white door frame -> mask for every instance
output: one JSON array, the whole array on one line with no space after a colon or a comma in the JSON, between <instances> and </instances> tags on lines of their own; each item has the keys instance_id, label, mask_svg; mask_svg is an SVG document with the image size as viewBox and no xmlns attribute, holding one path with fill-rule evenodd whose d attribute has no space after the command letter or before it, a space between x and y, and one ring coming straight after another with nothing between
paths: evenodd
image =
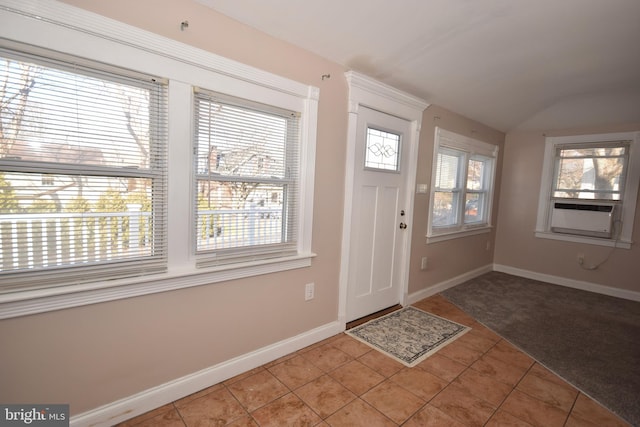
<instances>
[{"instance_id":1,"label":"white door frame","mask_svg":"<svg viewBox=\"0 0 640 427\"><path fill-rule=\"evenodd\" d=\"M349 267L349 259L351 240L352 203L354 188L356 138L357 130L359 107L364 106L409 121L411 125L411 131L406 148L408 156L407 169L405 187L405 197L407 208L406 222L410 227L400 250L403 265L399 290L401 294L399 299L401 304L405 305L408 298L408 273L410 260L411 234L414 203L414 192L416 179L419 135L423 111L430 105L425 101L353 71L345 72L349 90L349 100L348 107L349 111L346 154L344 206L341 253L341 262L339 282L339 295L338 320L344 330L346 325Z\"/></svg>"}]
</instances>

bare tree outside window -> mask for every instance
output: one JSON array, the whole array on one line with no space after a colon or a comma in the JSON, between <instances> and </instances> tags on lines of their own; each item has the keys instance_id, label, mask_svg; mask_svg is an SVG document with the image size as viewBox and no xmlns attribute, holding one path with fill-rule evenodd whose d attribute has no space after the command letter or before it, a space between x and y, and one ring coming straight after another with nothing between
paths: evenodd
<instances>
[{"instance_id":1,"label":"bare tree outside window","mask_svg":"<svg viewBox=\"0 0 640 427\"><path fill-rule=\"evenodd\" d=\"M620 200L623 189L622 184L628 149L618 144L617 146L598 146L574 148L560 148L557 152L557 178L554 190L554 197L563 198L597 199L602 200Z\"/></svg>"},{"instance_id":2,"label":"bare tree outside window","mask_svg":"<svg viewBox=\"0 0 640 427\"><path fill-rule=\"evenodd\" d=\"M0 272L33 268L42 268L100 262L154 255L153 197L160 188L160 176L155 170L157 165L163 165L162 157L152 144L152 128L163 114L154 111L163 102L158 94L163 93L152 78L148 81L96 71L90 68L19 54L14 59L10 53L0 60Z\"/></svg>"}]
</instances>

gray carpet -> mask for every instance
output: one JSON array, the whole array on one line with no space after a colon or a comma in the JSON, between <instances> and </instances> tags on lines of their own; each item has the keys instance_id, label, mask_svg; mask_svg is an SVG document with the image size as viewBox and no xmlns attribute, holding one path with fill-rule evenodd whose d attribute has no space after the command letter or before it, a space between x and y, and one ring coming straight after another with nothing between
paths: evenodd
<instances>
[{"instance_id":1,"label":"gray carpet","mask_svg":"<svg viewBox=\"0 0 640 427\"><path fill-rule=\"evenodd\" d=\"M633 425L640 427L640 303L496 272L491 272L442 292L443 296L469 314L574 386Z\"/></svg>"}]
</instances>

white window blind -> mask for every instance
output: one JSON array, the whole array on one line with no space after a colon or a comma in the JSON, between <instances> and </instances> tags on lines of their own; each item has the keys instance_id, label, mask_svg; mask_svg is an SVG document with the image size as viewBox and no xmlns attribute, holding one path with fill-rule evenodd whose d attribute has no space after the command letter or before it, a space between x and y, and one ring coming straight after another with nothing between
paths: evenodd
<instances>
[{"instance_id":1,"label":"white window blind","mask_svg":"<svg viewBox=\"0 0 640 427\"><path fill-rule=\"evenodd\" d=\"M2 292L25 288L36 288L142 275L166 271L167 117L166 85L159 79L58 54L27 53L2 48L0 52L0 100L2 104L0 135L0 285Z\"/></svg>"},{"instance_id":2,"label":"white window blind","mask_svg":"<svg viewBox=\"0 0 640 427\"><path fill-rule=\"evenodd\" d=\"M629 157L630 141L621 141L619 142L604 142L581 144L559 144L556 148L555 168L552 194L552 198L611 200L621 201L623 193Z\"/></svg>"},{"instance_id":3,"label":"white window blind","mask_svg":"<svg viewBox=\"0 0 640 427\"><path fill-rule=\"evenodd\" d=\"M201 89L195 89L195 187L196 191L195 210L195 253L199 255L198 266L208 266L292 255L297 253L299 197L299 154L300 134L298 113L221 95Z\"/></svg>"},{"instance_id":4,"label":"white window blind","mask_svg":"<svg viewBox=\"0 0 640 427\"><path fill-rule=\"evenodd\" d=\"M497 147L492 145L441 129L436 128L436 143L434 149L434 162L432 192L432 204L429 221L429 228L428 237L439 235L453 234L483 228L488 228L490 224L490 211L494 176L495 160L497 153Z\"/></svg>"}]
</instances>

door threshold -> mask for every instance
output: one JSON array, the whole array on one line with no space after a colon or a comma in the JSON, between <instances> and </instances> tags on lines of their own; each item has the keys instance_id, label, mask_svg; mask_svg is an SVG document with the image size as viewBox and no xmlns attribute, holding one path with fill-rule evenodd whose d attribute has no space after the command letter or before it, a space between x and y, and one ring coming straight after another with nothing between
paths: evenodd
<instances>
[{"instance_id":1,"label":"door threshold","mask_svg":"<svg viewBox=\"0 0 640 427\"><path fill-rule=\"evenodd\" d=\"M403 308L399 303L395 305L387 308L376 312L361 318L351 321L346 324L346 328L347 330L365 323L376 318L381 317L392 312L393 312Z\"/></svg>"}]
</instances>

